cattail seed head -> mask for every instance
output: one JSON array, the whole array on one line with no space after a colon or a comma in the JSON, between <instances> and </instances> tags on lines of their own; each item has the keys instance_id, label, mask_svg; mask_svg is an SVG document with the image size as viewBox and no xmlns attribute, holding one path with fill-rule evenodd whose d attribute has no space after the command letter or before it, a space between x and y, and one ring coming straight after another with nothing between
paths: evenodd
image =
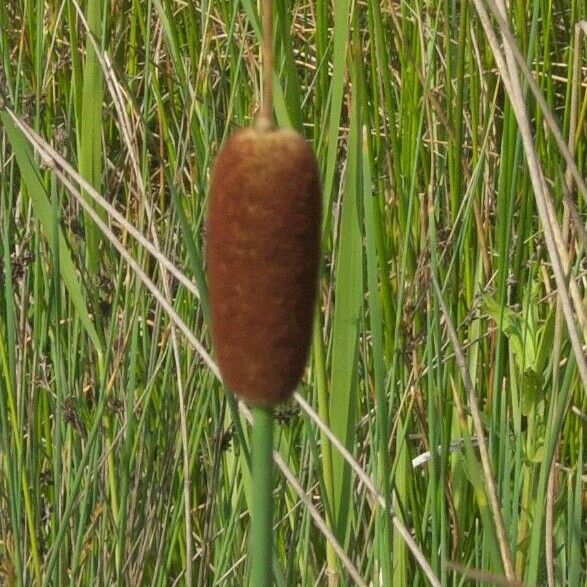
<instances>
[{"instance_id":1,"label":"cattail seed head","mask_svg":"<svg viewBox=\"0 0 587 587\"><path fill-rule=\"evenodd\" d=\"M236 394L254 404L271 406L288 398L302 377L310 343L318 274L321 206L319 173L315 157L308 143L298 134L289 130L262 131L253 127L237 131L221 150L213 168L208 210L206 251L212 320L212 335L222 376L230 389Z\"/></svg>"}]
</instances>

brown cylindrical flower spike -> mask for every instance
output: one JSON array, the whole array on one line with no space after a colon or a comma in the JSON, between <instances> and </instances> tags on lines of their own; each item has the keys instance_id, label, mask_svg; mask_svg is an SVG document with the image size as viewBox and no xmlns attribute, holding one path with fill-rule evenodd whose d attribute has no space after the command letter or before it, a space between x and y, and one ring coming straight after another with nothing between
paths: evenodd
<instances>
[{"instance_id":1,"label":"brown cylindrical flower spike","mask_svg":"<svg viewBox=\"0 0 587 587\"><path fill-rule=\"evenodd\" d=\"M231 137L218 155L212 174L207 226L207 259L212 319L212 335L222 376L232 391L253 404L271 406L288 398L302 377L310 343L318 274L321 204L319 174L316 159L310 146L301 136L290 130L263 130L247 128L238 131Z\"/></svg>"}]
</instances>

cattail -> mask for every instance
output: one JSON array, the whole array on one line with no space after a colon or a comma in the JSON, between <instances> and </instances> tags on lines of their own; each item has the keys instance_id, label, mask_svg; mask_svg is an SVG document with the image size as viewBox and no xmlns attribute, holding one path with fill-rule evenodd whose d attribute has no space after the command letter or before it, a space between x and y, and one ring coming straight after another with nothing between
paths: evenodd
<instances>
[{"instance_id":1,"label":"cattail","mask_svg":"<svg viewBox=\"0 0 587 587\"><path fill-rule=\"evenodd\" d=\"M302 377L310 343L318 273L321 199L317 162L309 145L301 136L290 130L264 130L248 128L237 131L228 141L219 154L212 173L207 229L207 259L212 319L212 333L220 369L225 382L234 393L256 405L271 406L288 398Z\"/></svg>"}]
</instances>

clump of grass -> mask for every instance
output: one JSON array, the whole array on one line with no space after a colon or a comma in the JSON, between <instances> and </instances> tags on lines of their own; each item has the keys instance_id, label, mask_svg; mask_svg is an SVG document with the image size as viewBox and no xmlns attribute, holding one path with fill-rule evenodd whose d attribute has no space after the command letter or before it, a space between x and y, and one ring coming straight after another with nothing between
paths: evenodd
<instances>
[{"instance_id":1,"label":"clump of grass","mask_svg":"<svg viewBox=\"0 0 587 587\"><path fill-rule=\"evenodd\" d=\"M555 585L585 585L584 512L585 330L584 233L587 94L585 86L585 3L558 1L403 2L295 1L276 5L274 77L276 122L312 140L324 187L321 239L323 258L310 368L298 394L272 412L273 445L264 442L263 459L274 457L271 548L261 551L277 585L345 584L406 585L504 582L504 545L511 550L516 582ZM0 131L0 584L244 584L254 573L247 545L254 493L247 406L221 391L219 371L210 356L210 316L203 256L210 164L235 127L250 126L258 104L258 52L262 30L256 1L101 0L53 2L0 1L0 89L5 105ZM477 429L487 438L486 460L496 484L490 508ZM501 508L505 538L496 536L493 508ZM471 388L477 396L477 424L472 420Z\"/></svg>"}]
</instances>

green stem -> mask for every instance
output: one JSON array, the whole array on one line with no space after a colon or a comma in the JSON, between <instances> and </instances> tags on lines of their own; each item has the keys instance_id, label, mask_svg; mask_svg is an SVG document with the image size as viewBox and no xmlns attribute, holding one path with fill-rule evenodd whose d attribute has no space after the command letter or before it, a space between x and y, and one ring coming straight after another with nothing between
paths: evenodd
<instances>
[{"instance_id":1,"label":"green stem","mask_svg":"<svg viewBox=\"0 0 587 587\"><path fill-rule=\"evenodd\" d=\"M271 587L273 582L272 563L273 532L272 523L272 493L273 489L272 474L273 426L273 412L271 408L253 407L252 462L253 485L251 535L249 550L251 564L250 587Z\"/></svg>"},{"instance_id":2,"label":"green stem","mask_svg":"<svg viewBox=\"0 0 587 587\"><path fill-rule=\"evenodd\" d=\"M319 312L314 318L313 331L313 343L312 343L318 402L319 415L326 425L330 427L329 414L329 403L326 374L324 351L322 336L322 323ZM323 478L326 497L325 503L326 517L330 529L335 530L333 511L334 498L332 460L332 448L330 439L321 431L322 461ZM338 558L331 544L326 542L326 554L329 580L335 585L338 575Z\"/></svg>"}]
</instances>

